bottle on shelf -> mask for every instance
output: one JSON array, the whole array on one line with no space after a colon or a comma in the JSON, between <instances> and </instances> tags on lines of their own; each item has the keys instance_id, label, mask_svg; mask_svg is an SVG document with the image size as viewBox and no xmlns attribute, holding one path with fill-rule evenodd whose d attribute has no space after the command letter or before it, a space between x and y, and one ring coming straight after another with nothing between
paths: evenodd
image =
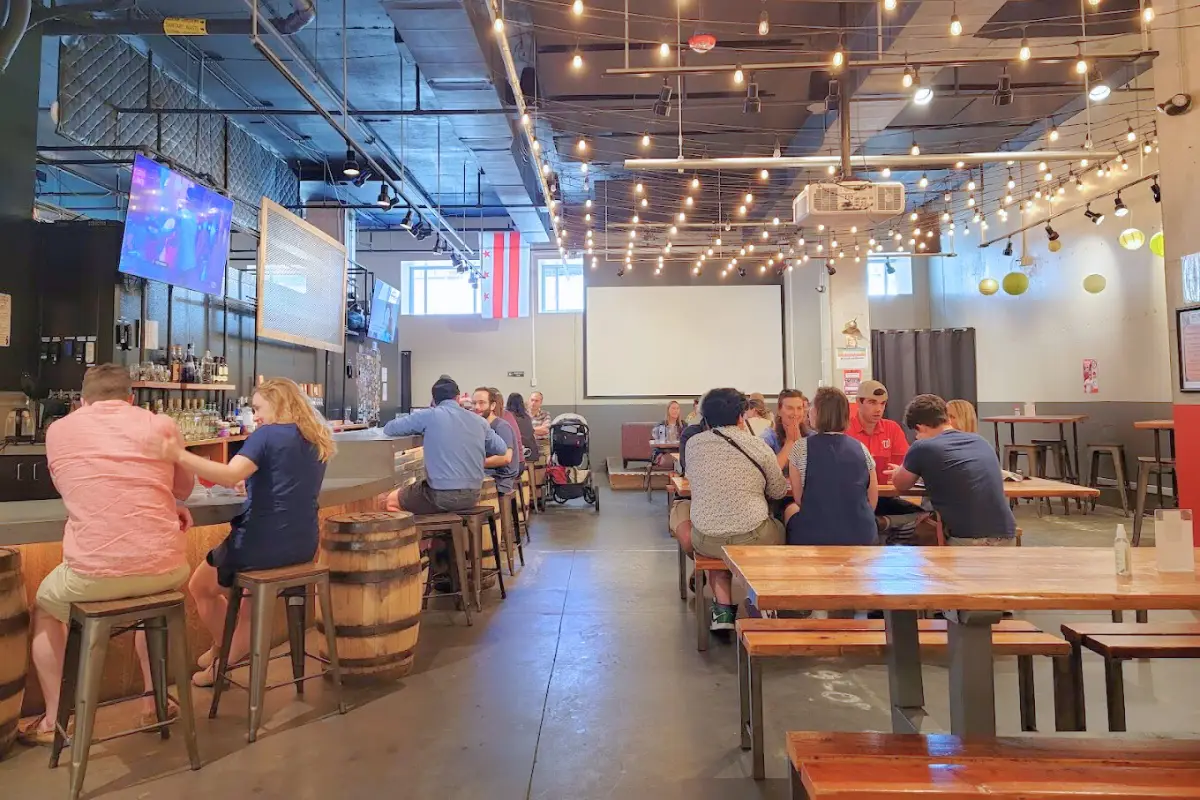
<instances>
[{"instance_id":1,"label":"bottle on shelf","mask_svg":"<svg viewBox=\"0 0 1200 800\"><path fill-rule=\"evenodd\" d=\"M182 360L181 353L177 345L172 345L170 349L169 362L170 382L177 383L182 382Z\"/></svg>"},{"instance_id":2,"label":"bottle on shelf","mask_svg":"<svg viewBox=\"0 0 1200 800\"><path fill-rule=\"evenodd\" d=\"M199 382L205 384L210 384L214 383L214 361L210 351L206 350L204 356L201 360L200 365L200 378Z\"/></svg>"}]
</instances>

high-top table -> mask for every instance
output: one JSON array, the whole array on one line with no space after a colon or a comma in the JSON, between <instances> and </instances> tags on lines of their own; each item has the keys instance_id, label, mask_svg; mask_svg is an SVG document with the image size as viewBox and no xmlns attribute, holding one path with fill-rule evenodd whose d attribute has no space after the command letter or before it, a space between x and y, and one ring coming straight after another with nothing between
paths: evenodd
<instances>
[{"instance_id":1,"label":"high-top table","mask_svg":"<svg viewBox=\"0 0 1200 800\"><path fill-rule=\"evenodd\" d=\"M1010 444L1015 444L1015 424L1057 424L1061 441L1066 442L1065 425L1070 424L1072 429L1074 472L1076 482L1082 483L1080 465L1078 430L1078 423L1089 419L1087 414L1066 414L1064 415L1037 415L1025 416L1017 415L984 417L980 421L994 424L994 437L997 455L1001 460L1000 429L1001 424L1008 424L1010 433Z\"/></svg>"},{"instance_id":2,"label":"high-top table","mask_svg":"<svg viewBox=\"0 0 1200 800\"><path fill-rule=\"evenodd\" d=\"M750 600L761 610L884 610L887 628L889 685L894 732L919 732L925 713L918 630L918 611L944 611L948 622L951 732L960 736L991 737L996 735L992 627L1007 610L1200 609L1200 569L1189 573L1159 573L1153 549L1135 549L1132 554L1132 576L1120 579L1115 573L1113 550L1104 548L1029 547L857 547L742 546L724 548L725 561L748 588ZM1067 709L1067 719L1077 719L1073 710Z\"/></svg>"}]
</instances>

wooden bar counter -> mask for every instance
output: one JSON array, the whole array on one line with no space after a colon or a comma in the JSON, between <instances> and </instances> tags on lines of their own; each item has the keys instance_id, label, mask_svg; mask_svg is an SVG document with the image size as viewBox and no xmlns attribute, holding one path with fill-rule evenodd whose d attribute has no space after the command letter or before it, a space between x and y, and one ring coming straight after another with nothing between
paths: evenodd
<instances>
[{"instance_id":1,"label":"wooden bar counter","mask_svg":"<svg viewBox=\"0 0 1200 800\"><path fill-rule=\"evenodd\" d=\"M339 452L328 466L319 499L319 517L321 521L338 514L382 508L382 496L393 489L421 478L424 472L420 437L387 438L378 429L335 434ZM21 555L21 577L31 610L40 581L63 559L61 541L67 512L61 500L0 503L0 546L15 546ZM194 568L212 548L229 534L229 523L242 506L245 498L218 490L216 496L199 489L187 502L196 524L187 534L187 559ZM109 650L102 687L102 700L132 696L141 693L141 677L133 654L132 637L124 636L114 640ZM188 647L192 660L205 651L212 643L201 625L189 595L187 599ZM43 702L31 669L23 705L25 715L38 712ZM281 621L275 628L283 638L285 629Z\"/></svg>"}]
</instances>

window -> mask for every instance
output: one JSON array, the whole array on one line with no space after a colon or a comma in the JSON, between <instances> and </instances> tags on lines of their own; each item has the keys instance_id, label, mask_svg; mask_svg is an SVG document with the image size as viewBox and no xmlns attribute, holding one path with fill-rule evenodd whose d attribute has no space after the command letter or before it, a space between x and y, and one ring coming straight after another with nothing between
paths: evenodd
<instances>
[{"instance_id":1,"label":"window","mask_svg":"<svg viewBox=\"0 0 1200 800\"><path fill-rule=\"evenodd\" d=\"M584 290L583 265L581 260L570 260L566 261L541 261L539 267L540 281L539 285L540 313L551 313L582 312L584 308Z\"/></svg>"},{"instance_id":2,"label":"window","mask_svg":"<svg viewBox=\"0 0 1200 800\"><path fill-rule=\"evenodd\" d=\"M480 292L477 285L472 285L467 274L460 273L448 262L438 261L434 262L404 262L402 272L402 314L407 315L478 315L480 311Z\"/></svg>"},{"instance_id":3,"label":"window","mask_svg":"<svg viewBox=\"0 0 1200 800\"><path fill-rule=\"evenodd\" d=\"M894 256L873 256L868 259L867 278L867 293L869 297L886 297L913 294L911 262L908 257Z\"/></svg>"}]
</instances>

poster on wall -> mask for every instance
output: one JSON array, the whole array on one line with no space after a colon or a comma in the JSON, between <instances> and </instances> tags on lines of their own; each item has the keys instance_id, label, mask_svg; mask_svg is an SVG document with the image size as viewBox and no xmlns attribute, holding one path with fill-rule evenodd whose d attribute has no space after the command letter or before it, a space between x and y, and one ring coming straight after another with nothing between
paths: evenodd
<instances>
[{"instance_id":1,"label":"poster on wall","mask_svg":"<svg viewBox=\"0 0 1200 800\"><path fill-rule=\"evenodd\" d=\"M1177 327L1179 352L1180 390L1186 392L1200 392L1200 308L1177 309Z\"/></svg>"},{"instance_id":2,"label":"poster on wall","mask_svg":"<svg viewBox=\"0 0 1200 800\"><path fill-rule=\"evenodd\" d=\"M849 399L853 400L856 398L858 390L862 380L862 370L858 369L851 369L843 371L843 390Z\"/></svg>"},{"instance_id":3,"label":"poster on wall","mask_svg":"<svg viewBox=\"0 0 1200 800\"><path fill-rule=\"evenodd\" d=\"M1098 367L1096 359L1085 358L1082 363L1083 381L1083 390L1085 394L1099 394L1098 377Z\"/></svg>"},{"instance_id":4,"label":"poster on wall","mask_svg":"<svg viewBox=\"0 0 1200 800\"><path fill-rule=\"evenodd\" d=\"M865 369L869 366L867 350L865 347L838 347L836 350L836 365L837 369L846 370L861 370Z\"/></svg>"}]
</instances>

